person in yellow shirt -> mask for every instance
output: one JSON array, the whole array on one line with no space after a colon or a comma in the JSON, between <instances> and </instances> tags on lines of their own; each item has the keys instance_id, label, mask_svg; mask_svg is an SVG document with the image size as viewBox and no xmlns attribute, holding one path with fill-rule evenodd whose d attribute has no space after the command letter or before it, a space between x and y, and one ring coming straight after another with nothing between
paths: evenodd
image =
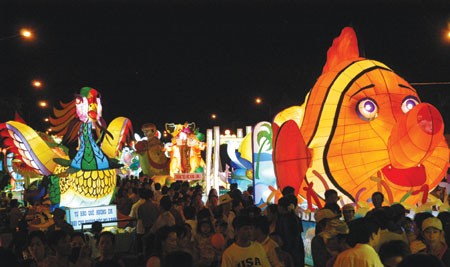
<instances>
[{"instance_id":1,"label":"person in yellow shirt","mask_svg":"<svg viewBox=\"0 0 450 267\"><path fill-rule=\"evenodd\" d=\"M380 227L376 220L364 217L362 218L358 218L353 220L348 223L349 230L348 242L351 247L341 252L337 257L334 263L333 267L358 267L363 266L380 267L384 266L378 254L375 250L374 247L378 245L380 240Z\"/></svg>"},{"instance_id":2,"label":"person in yellow shirt","mask_svg":"<svg viewBox=\"0 0 450 267\"><path fill-rule=\"evenodd\" d=\"M246 215L238 215L233 221L233 225L235 232L235 242L228 247L224 252L222 258L221 267L250 267L254 266L271 267L270 263L262 245L258 242L252 241L254 233L254 225L252 219Z\"/></svg>"}]
</instances>

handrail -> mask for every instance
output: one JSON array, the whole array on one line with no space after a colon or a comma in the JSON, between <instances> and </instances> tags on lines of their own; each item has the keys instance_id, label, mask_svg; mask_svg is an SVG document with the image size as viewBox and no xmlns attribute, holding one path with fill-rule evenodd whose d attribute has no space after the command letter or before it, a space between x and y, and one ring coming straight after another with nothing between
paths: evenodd
<instances>
[{"instance_id":1,"label":"handrail","mask_svg":"<svg viewBox=\"0 0 450 267\"><path fill-rule=\"evenodd\" d=\"M122 219L116 220L106 221L103 223L107 223L122 222L135 222L138 220L135 218L131 218L127 219ZM92 225L95 221L93 222L86 222L81 224L81 230L84 234L84 225Z\"/></svg>"}]
</instances>

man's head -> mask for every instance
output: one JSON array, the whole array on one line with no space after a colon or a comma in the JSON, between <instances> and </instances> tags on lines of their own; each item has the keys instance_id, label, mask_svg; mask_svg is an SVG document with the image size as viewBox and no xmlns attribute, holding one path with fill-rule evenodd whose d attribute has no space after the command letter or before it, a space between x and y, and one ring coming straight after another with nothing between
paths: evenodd
<instances>
[{"instance_id":1,"label":"man's head","mask_svg":"<svg viewBox=\"0 0 450 267\"><path fill-rule=\"evenodd\" d=\"M170 210L172 206L172 202L169 196L165 195L167 196L163 196L160 201L160 207L161 207L163 211L168 211Z\"/></svg>"},{"instance_id":2,"label":"man's head","mask_svg":"<svg viewBox=\"0 0 450 267\"><path fill-rule=\"evenodd\" d=\"M422 222L422 235L426 244L430 245L438 243L442 240L443 226L441 220L433 216L426 219Z\"/></svg>"},{"instance_id":3,"label":"man's head","mask_svg":"<svg viewBox=\"0 0 450 267\"><path fill-rule=\"evenodd\" d=\"M285 197L289 195L293 195L295 194L295 190L294 188L290 186L285 186L287 187L284 187L282 191L282 195Z\"/></svg>"},{"instance_id":4,"label":"man's head","mask_svg":"<svg viewBox=\"0 0 450 267\"><path fill-rule=\"evenodd\" d=\"M368 244L374 247L378 245L380 237L380 227L376 221L371 218L364 217L362 218L358 218L353 220L348 223L349 228L349 232L348 241L349 245L353 247L357 244Z\"/></svg>"},{"instance_id":5,"label":"man's head","mask_svg":"<svg viewBox=\"0 0 450 267\"><path fill-rule=\"evenodd\" d=\"M253 220L248 216L246 215L239 215L234 218L234 219L232 223L235 233L235 237L237 241L238 240L242 242L247 242L253 240L254 228Z\"/></svg>"},{"instance_id":6,"label":"man's head","mask_svg":"<svg viewBox=\"0 0 450 267\"><path fill-rule=\"evenodd\" d=\"M344 218L344 220L347 222L352 221L350 220L354 219L355 213L355 207L351 204L346 204L342 207L342 211Z\"/></svg>"},{"instance_id":7,"label":"man's head","mask_svg":"<svg viewBox=\"0 0 450 267\"><path fill-rule=\"evenodd\" d=\"M232 191L238 189L238 184L236 183L231 183L230 186L230 191Z\"/></svg>"},{"instance_id":8,"label":"man's head","mask_svg":"<svg viewBox=\"0 0 450 267\"><path fill-rule=\"evenodd\" d=\"M91 230L95 233L101 233L101 232L103 228L103 226L101 222L100 221L96 221L94 222L93 222L91 226Z\"/></svg>"},{"instance_id":9,"label":"man's head","mask_svg":"<svg viewBox=\"0 0 450 267\"><path fill-rule=\"evenodd\" d=\"M100 234L98 239L97 240L97 246L101 255L110 255L114 253L115 243L115 236L112 232L106 231L105 231Z\"/></svg>"},{"instance_id":10,"label":"man's head","mask_svg":"<svg viewBox=\"0 0 450 267\"><path fill-rule=\"evenodd\" d=\"M339 199L338 195L336 190L332 189L329 189L324 192L325 202L329 204L336 203Z\"/></svg>"},{"instance_id":11,"label":"man's head","mask_svg":"<svg viewBox=\"0 0 450 267\"><path fill-rule=\"evenodd\" d=\"M381 208L382 206L383 201L384 203L384 195L380 192L374 192L372 195L372 202L375 208Z\"/></svg>"},{"instance_id":12,"label":"man's head","mask_svg":"<svg viewBox=\"0 0 450 267\"><path fill-rule=\"evenodd\" d=\"M384 265L385 266L396 266L406 257L412 253L408 244L402 240L392 240L382 244L379 250L379 253L380 259Z\"/></svg>"},{"instance_id":13,"label":"man's head","mask_svg":"<svg viewBox=\"0 0 450 267\"><path fill-rule=\"evenodd\" d=\"M57 208L52 212L52 213L55 224L59 225L60 224L64 222L65 215L65 211L63 209Z\"/></svg>"}]
</instances>

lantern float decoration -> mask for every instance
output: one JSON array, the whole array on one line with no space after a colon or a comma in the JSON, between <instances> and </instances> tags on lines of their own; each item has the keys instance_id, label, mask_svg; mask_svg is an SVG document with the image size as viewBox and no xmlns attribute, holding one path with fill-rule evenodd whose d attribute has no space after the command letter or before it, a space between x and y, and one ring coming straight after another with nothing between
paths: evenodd
<instances>
[{"instance_id":1,"label":"lantern float decoration","mask_svg":"<svg viewBox=\"0 0 450 267\"><path fill-rule=\"evenodd\" d=\"M156 125L152 123L145 123L142 127L142 131L146 137L138 141L135 145L136 152L137 152L143 173L149 177L152 177L156 175L169 175L169 158L165 156L164 150L164 146L160 139L160 134L156 127Z\"/></svg>"},{"instance_id":2,"label":"lantern float decoration","mask_svg":"<svg viewBox=\"0 0 450 267\"><path fill-rule=\"evenodd\" d=\"M203 173L206 165L200 153L206 148L206 144L204 141L204 134L200 133L194 122L189 123L187 122L183 124L166 123L165 126L167 132L172 135L172 143L166 144L165 149L170 155L170 177L177 179L184 179L182 174L193 173L197 173L197 176L187 175L187 180L198 180L203 178Z\"/></svg>"},{"instance_id":3,"label":"lantern float decoration","mask_svg":"<svg viewBox=\"0 0 450 267\"><path fill-rule=\"evenodd\" d=\"M110 203L115 189L116 181L116 168L121 167L115 159L121 149L129 141L132 131L131 121L124 117L119 117L113 120L107 128L102 115L102 107L99 93L95 89L88 87L83 87L77 97L69 103L61 103L62 109L54 109L54 118L49 118L52 125L52 132L63 136L62 144L52 143L45 140L34 130L24 123L14 121L10 121L0 124L0 130L4 138L3 143L11 152L15 153L17 159L25 163L38 174L45 176L55 175L59 176L60 206L69 207L83 207L105 205ZM65 146L78 141L78 146L75 156L70 158ZM93 131L95 131L97 139L94 139Z\"/></svg>"},{"instance_id":4,"label":"lantern float decoration","mask_svg":"<svg viewBox=\"0 0 450 267\"><path fill-rule=\"evenodd\" d=\"M279 189L289 185L294 187L297 193L308 201L308 208L313 209L312 204L322 208L324 192L328 189L336 189L342 196L342 202L369 202L372 192L379 191L385 195L387 203L401 202L406 206L412 207L417 203L425 203L431 190L441 182L447 172L449 159L449 150L443 134L444 130L443 120L438 110L430 104L421 102L416 90L406 81L381 62L360 57L356 35L352 28L346 27L334 41L327 55L327 61L318 80L307 96L303 105L288 108L280 112L274 119L274 150L273 161Z\"/></svg>"}]
</instances>

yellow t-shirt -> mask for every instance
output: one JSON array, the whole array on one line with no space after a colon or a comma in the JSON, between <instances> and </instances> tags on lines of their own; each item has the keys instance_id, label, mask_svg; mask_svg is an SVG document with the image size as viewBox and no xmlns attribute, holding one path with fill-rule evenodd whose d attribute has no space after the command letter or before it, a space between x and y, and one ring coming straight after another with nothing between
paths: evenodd
<instances>
[{"instance_id":1,"label":"yellow t-shirt","mask_svg":"<svg viewBox=\"0 0 450 267\"><path fill-rule=\"evenodd\" d=\"M256 242L251 242L250 246L246 247L241 247L234 243L227 248L223 253L221 267L248 267L257 266L270 267L269 261L263 247L260 243Z\"/></svg>"}]
</instances>

